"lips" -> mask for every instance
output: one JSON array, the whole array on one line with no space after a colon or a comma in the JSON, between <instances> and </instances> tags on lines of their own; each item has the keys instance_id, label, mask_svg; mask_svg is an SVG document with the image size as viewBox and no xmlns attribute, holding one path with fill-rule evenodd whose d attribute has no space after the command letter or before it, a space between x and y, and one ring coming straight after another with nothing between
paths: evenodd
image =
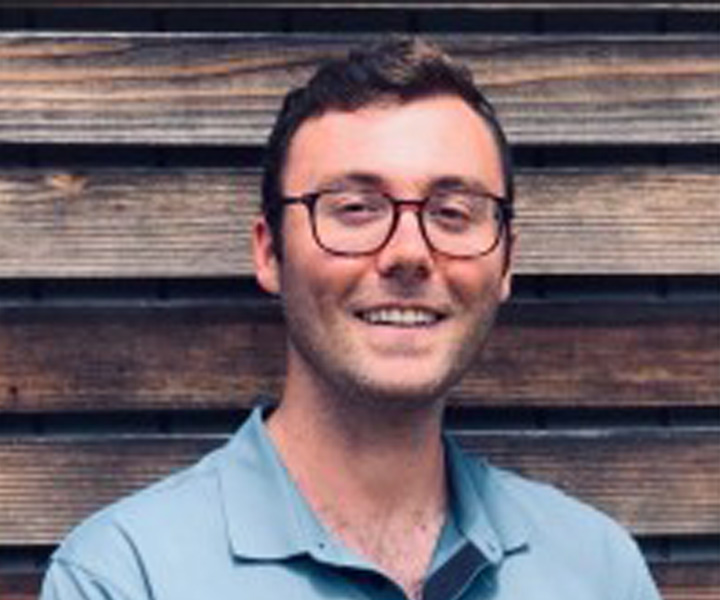
<instances>
[{"instance_id":1,"label":"lips","mask_svg":"<svg viewBox=\"0 0 720 600\"><path fill-rule=\"evenodd\" d=\"M425 327L433 325L444 319L445 315L437 311L422 307L380 307L371 309L358 311L356 314L362 320L372 325L382 325L400 327Z\"/></svg>"}]
</instances>

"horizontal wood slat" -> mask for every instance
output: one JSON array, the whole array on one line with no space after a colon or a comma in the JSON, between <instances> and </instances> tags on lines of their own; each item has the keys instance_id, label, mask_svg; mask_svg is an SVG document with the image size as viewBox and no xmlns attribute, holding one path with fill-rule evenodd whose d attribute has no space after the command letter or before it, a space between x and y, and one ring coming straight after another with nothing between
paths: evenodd
<instances>
[{"instance_id":1,"label":"horizontal wood slat","mask_svg":"<svg viewBox=\"0 0 720 600\"><path fill-rule=\"evenodd\" d=\"M516 468L529 475L552 482L608 511L639 535L720 533L720 527L720 473L717 467L720 456L720 436L715 432L684 430L646 431L583 434L568 432L503 432L463 434L460 442L473 452L481 451L497 464ZM116 498L188 463L221 441L218 437L120 437L104 436L100 438L36 439L0 440L0 507L0 544L52 544L72 525L92 511Z\"/></svg>"},{"instance_id":2,"label":"horizontal wood slat","mask_svg":"<svg viewBox=\"0 0 720 600\"><path fill-rule=\"evenodd\" d=\"M257 392L279 393L284 371L284 329L281 324L232 309L218 310L151 309L134 311L79 309L74 311L60 310L42 316L30 311L0 312L0 412L29 412L194 409L233 409L248 405ZM514 322L506 320L498 324L487 347L456 390L452 403L457 406L502 407L679 407L720 405L720 318L642 320L642 310L620 305L614 310L638 315L623 322ZM590 313L599 309L589 305L584 309Z\"/></svg>"},{"instance_id":3,"label":"horizontal wood slat","mask_svg":"<svg viewBox=\"0 0 720 600\"><path fill-rule=\"evenodd\" d=\"M373 0L351 1L334 0L313 4L305 1L267 0L256 2L244 0L208 0L201 5L204 9L236 7L245 9L273 7L278 8L320 9L337 8L356 10L371 8L405 9L410 8L446 9L455 7L496 10L501 9L587 9L610 8L619 10L658 9L710 11L716 10L707 3L693 1L623 0L611 0L582 2L578 0L533 1L529 0L480 2L476 0L452 0L446 3L435 0ZM48 7L55 8L87 8L138 7L159 9L164 8L198 8L198 3L187 0L153 0L141 3L137 0L93 0L92 5L80 0L7 0L2 5L26 8Z\"/></svg>"},{"instance_id":4,"label":"horizontal wood slat","mask_svg":"<svg viewBox=\"0 0 720 600\"><path fill-rule=\"evenodd\" d=\"M285 89L305 80L312 67L327 55L336 55L352 44L366 44L370 36L350 35L137 34L58 34L9 32L0 34L0 141L56 143L262 144ZM512 142L529 144L582 143L720 143L720 46L712 35L675 36L657 35L629 36L495 36L456 33L436 37L460 59L469 63L498 107Z\"/></svg>"},{"instance_id":5,"label":"horizontal wood slat","mask_svg":"<svg viewBox=\"0 0 720 600\"><path fill-rule=\"evenodd\" d=\"M519 233L518 268L521 273L567 274L572 273L720 273L720 198L716 192L720 187L720 171L689 168L684 169L551 169L529 172L518 180L518 229Z\"/></svg>"},{"instance_id":6,"label":"horizontal wood slat","mask_svg":"<svg viewBox=\"0 0 720 600\"><path fill-rule=\"evenodd\" d=\"M656 580L659 586L664 600L716 600L720 594L720 565L713 563L657 563L651 565ZM18 571L12 572L0 573L0 596L5 600L36 600L42 579L42 573L37 570Z\"/></svg>"},{"instance_id":7,"label":"horizontal wood slat","mask_svg":"<svg viewBox=\"0 0 720 600\"><path fill-rule=\"evenodd\" d=\"M41 585L42 577L42 573L36 570L23 570L11 571L7 570L5 571L0 571L0 597L4 600L37 600Z\"/></svg>"},{"instance_id":8,"label":"horizontal wood slat","mask_svg":"<svg viewBox=\"0 0 720 600\"><path fill-rule=\"evenodd\" d=\"M252 275L249 247L250 225L259 208L259 174L248 169L97 169L88 170L36 169L0 169L0 278L23 277L112 277L223 276ZM670 168L566 168L526 169L518 175L518 253L516 271L522 274L720 273L720 172L710 167L691 166Z\"/></svg>"},{"instance_id":9,"label":"horizontal wood slat","mask_svg":"<svg viewBox=\"0 0 720 600\"><path fill-rule=\"evenodd\" d=\"M663 563L652 565L653 573L661 590L664 600L713 600L720 597L720 563L704 563L698 562L682 564Z\"/></svg>"}]
</instances>

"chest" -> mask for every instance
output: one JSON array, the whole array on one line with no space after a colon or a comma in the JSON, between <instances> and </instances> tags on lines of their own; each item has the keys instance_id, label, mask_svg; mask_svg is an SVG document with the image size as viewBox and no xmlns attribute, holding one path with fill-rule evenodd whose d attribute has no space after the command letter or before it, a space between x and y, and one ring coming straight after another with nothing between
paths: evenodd
<instances>
[{"instance_id":1,"label":"chest","mask_svg":"<svg viewBox=\"0 0 720 600\"><path fill-rule=\"evenodd\" d=\"M398 523L383 522L367 523L363 525L333 521L329 523L331 530L344 546L377 568L395 582L411 599L420 597L423 582L429 570L442 527L441 517L424 518L418 515L415 519L411 518Z\"/></svg>"}]
</instances>

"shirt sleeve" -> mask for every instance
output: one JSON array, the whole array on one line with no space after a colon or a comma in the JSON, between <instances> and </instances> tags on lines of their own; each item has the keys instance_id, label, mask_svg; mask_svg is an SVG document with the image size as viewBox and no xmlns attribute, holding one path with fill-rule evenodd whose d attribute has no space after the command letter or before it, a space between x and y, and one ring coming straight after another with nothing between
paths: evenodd
<instances>
[{"instance_id":1,"label":"shirt sleeve","mask_svg":"<svg viewBox=\"0 0 720 600\"><path fill-rule=\"evenodd\" d=\"M98 574L94 574L88 570L80 566L64 560L53 559L44 579L41 591L40 600L142 600L135 598L131 598L111 582Z\"/></svg>"}]
</instances>

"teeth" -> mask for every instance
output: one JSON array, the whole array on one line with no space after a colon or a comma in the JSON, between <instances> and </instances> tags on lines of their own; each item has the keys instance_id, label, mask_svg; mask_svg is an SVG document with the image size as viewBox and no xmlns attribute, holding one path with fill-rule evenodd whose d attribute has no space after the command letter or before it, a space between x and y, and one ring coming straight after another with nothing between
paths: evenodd
<instances>
[{"instance_id":1,"label":"teeth","mask_svg":"<svg viewBox=\"0 0 720 600\"><path fill-rule=\"evenodd\" d=\"M433 324L439 320L439 315L425 310L416 309L384 308L366 312L362 314L363 319L372 324L384 324L402 326L419 326Z\"/></svg>"}]
</instances>

